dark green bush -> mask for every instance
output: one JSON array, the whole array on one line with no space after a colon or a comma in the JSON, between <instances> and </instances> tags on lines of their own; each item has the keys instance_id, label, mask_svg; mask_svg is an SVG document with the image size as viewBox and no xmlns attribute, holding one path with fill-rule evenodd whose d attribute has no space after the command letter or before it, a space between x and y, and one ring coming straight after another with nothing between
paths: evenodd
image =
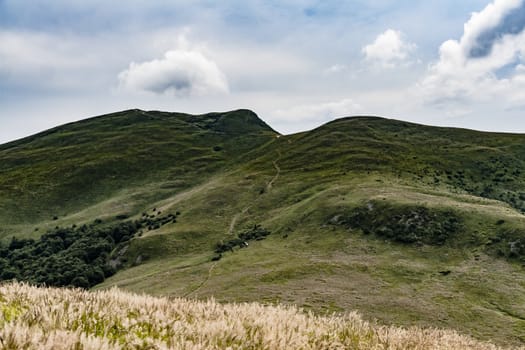
<instances>
[{"instance_id":1,"label":"dark green bush","mask_svg":"<svg viewBox=\"0 0 525 350\"><path fill-rule=\"evenodd\" d=\"M525 230L518 228L506 228L502 226L493 232L486 246L488 252L493 254L513 260L518 260L525 263Z\"/></svg>"},{"instance_id":2,"label":"dark green bush","mask_svg":"<svg viewBox=\"0 0 525 350\"><path fill-rule=\"evenodd\" d=\"M271 232L263 228L259 225L254 225L253 228L244 231L240 233L237 237L221 242L217 243L215 247L214 252L218 254L218 256L227 251L233 252L235 247L242 248L247 246L248 242L255 240L261 240L267 237Z\"/></svg>"},{"instance_id":3,"label":"dark green bush","mask_svg":"<svg viewBox=\"0 0 525 350\"><path fill-rule=\"evenodd\" d=\"M361 207L355 208L348 213L342 216L338 223L343 224L350 228L357 229L361 229L364 234L373 234L397 242L411 244L415 243L422 244L441 245L454 236L461 228L461 220L453 211L433 209L421 206L405 205L392 205L376 201L372 201Z\"/></svg>"}]
</instances>

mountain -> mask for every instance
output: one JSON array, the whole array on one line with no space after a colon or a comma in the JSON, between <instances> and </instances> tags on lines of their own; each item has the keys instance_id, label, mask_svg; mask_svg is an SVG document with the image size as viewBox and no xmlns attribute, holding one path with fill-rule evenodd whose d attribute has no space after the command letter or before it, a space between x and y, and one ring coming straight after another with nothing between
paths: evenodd
<instances>
[{"instance_id":1,"label":"mountain","mask_svg":"<svg viewBox=\"0 0 525 350\"><path fill-rule=\"evenodd\" d=\"M376 319L385 324L428 326L455 329L481 339L512 345L525 343L525 270L525 135L480 132L470 130L432 127L376 117L354 117L338 119L313 130L292 135L279 135L249 110L195 116L176 113L130 110L65 125L0 147L0 237L4 238L3 264L32 282L41 282L33 271L16 271L17 261L27 261L37 253L43 267L54 255L54 266L77 259L103 270L86 277L89 286L104 279L95 289L117 286L135 292L205 299L211 296L226 302L252 301L292 304L321 313L358 310L368 319ZM105 254L83 256L93 236ZM119 270L116 274L103 268L108 263ZM62 272L51 281L65 281Z\"/></svg>"},{"instance_id":2,"label":"mountain","mask_svg":"<svg viewBox=\"0 0 525 350\"><path fill-rule=\"evenodd\" d=\"M248 151L272 139L277 134L252 112L244 110L227 113L213 113L197 116L176 113L130 110L89 119L55 128L27 138L0 146L0 188L3 194L0 200L1 221L12 224L41 222L54 216L63 217L87 208L110 198L115 198L116 193L128 192L135 196L140 192L143 197L163 196L160 192L146 191L145 186L152 184L169 192L191 187L206 177L233 162ZM146 202L155 200L149 197Z\"/></svg>"}]
</instances>

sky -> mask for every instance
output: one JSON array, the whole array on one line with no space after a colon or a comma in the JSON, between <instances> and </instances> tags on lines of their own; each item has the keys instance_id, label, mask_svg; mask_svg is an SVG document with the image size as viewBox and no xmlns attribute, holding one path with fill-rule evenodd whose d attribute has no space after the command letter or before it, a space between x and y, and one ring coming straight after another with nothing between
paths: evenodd
<instances>
[{"instance_id":1,"label":"sky","mask_svg":"<svg viewBox=\"0 0 525 350\"><path fill-rule=\"evenodd\" d=\"M0 0L0 143L26 136L51 127L97 115L135 108L178 112L199 113L247 108L254 111L277 131L286 134L312 129L338 117L357 115L375 115L432 125L462 127L492 131L525 132L525 19L525 0L278 0L194 0L190 1L172 0Z\"/></svg>"}]
</instances>

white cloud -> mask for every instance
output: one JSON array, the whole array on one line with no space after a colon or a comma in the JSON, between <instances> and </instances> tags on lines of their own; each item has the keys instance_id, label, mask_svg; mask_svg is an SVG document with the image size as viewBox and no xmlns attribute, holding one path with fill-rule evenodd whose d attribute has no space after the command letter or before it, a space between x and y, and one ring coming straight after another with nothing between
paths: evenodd
<instances>
[{"instance_id":1,"label":"white cloud","mask_svg":"<svg viewBox=\"0 0 525 350\"><path fill-rule=\"evenodd\" d=\"M478 13L473 13L470 19L464 26L464 33L460 40L448 40L442 44L439 51L440 55L439 61L430 66L426 75L417 86L426 103L442 108L457 108L457 104L465 104L493 100L504 103L509 107L525 99L525 73L522 69L525 55L525 37L523 15L525 7L522 0L496 0ZM519 27L514 24L516 18L520 18Z\"/></svg>"},{"instance_id":2,"label":"white cloud","mask_svg":"<svg viewBox=\"0 0 525 350\"><path fill-rule=\"evenodd\" d=\"M486 44L487 39L483 39L483 34L489 33L497 29L501 24L504 30L505 16L523 5L523 0L494 0L492 4L487 5L485 9L478 13L473 13L471 19L464 25L464 34L460 42L460 46L465 50L467 55L472 55L473 52L480 51L476 56L486 50L483 48ZM493 39L498 38L495 35Z\"/></svg>"},{"instance_id":3,"label":"white cloud","mask_svg":"<svg viewBox=\"0 0 525 350\"><path fill-rule=\"evenodd\" d=\"M216 63L204 56L201 52L183 49L167 51L163 58L141 63L132 62L127 69L120 73L118 77L120 82L120 86L127 90L136 91L145 91L157 94L172 94L178 96L200 96L219 93L226 93L229 91L227 79L223 72L219 68Z\"/></svg>"},{"instance_id":4,"label":"white cloud","mask_svg":"<svg viewBox=\"0 0 525 350\"><path fill-rule=\"evenodd\" d=\"M402 32L392 29L388 29L377 37L374 42L362 48L362 52L365 56L365 59L384 68L391 68L405 64L410 63L410 55L415 49L417 45L406 41Z\"/></svg>"}]
</instances>

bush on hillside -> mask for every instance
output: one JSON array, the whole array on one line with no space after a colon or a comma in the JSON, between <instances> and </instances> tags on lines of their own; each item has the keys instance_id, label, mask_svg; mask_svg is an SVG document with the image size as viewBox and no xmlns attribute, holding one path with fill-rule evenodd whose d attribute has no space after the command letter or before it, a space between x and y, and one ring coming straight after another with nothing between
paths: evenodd
<instances>
[{"instance_id":1,"label":"bush on hillside","mask_svg":"<svg viewBox=\"0 0 525 350\"><path fill-rule=\"evenodd\" d=\"M224 241L217 243L214 251L217 255L213 256L215 260L219 260L222 256L221 254L228 251L234 252L233 251L235 247L242 248L247 246L249 241L257 240L261 240L266 238L271 232L263 228L259 225L254 225L253 227L240 233L237 237Z\"/></svg>"},{"instance_id":2,"label":"bush on hillside","mask_svg":"<svg viewBox=\"0 0 525 350\"><path fill-rule=\"evenodd\" d=\"M366 234L373 234L397 242L409 244L422 244L441 245L454 236L461 228L461 220L459 216L450 210L433 209L421 206L407 205L395 205L387 204L375 201L371 201L364 206L355 208L348 213L338 218L338 223L354 229L359 229Z\"/></svg>"},{"instance_id":3,"label":"bush on hillside","mask_svg":"<svg viewBox=\"0 0 525 350\"><path fill-rule=\"evenodd\" d=\"M525 262L525 231L521 229L505 227L504 223L500 223L500 228L491 233L493 235L488 238L487 249L490 253L512 260L517 260Z\"/></svg>"}]
</instances>

